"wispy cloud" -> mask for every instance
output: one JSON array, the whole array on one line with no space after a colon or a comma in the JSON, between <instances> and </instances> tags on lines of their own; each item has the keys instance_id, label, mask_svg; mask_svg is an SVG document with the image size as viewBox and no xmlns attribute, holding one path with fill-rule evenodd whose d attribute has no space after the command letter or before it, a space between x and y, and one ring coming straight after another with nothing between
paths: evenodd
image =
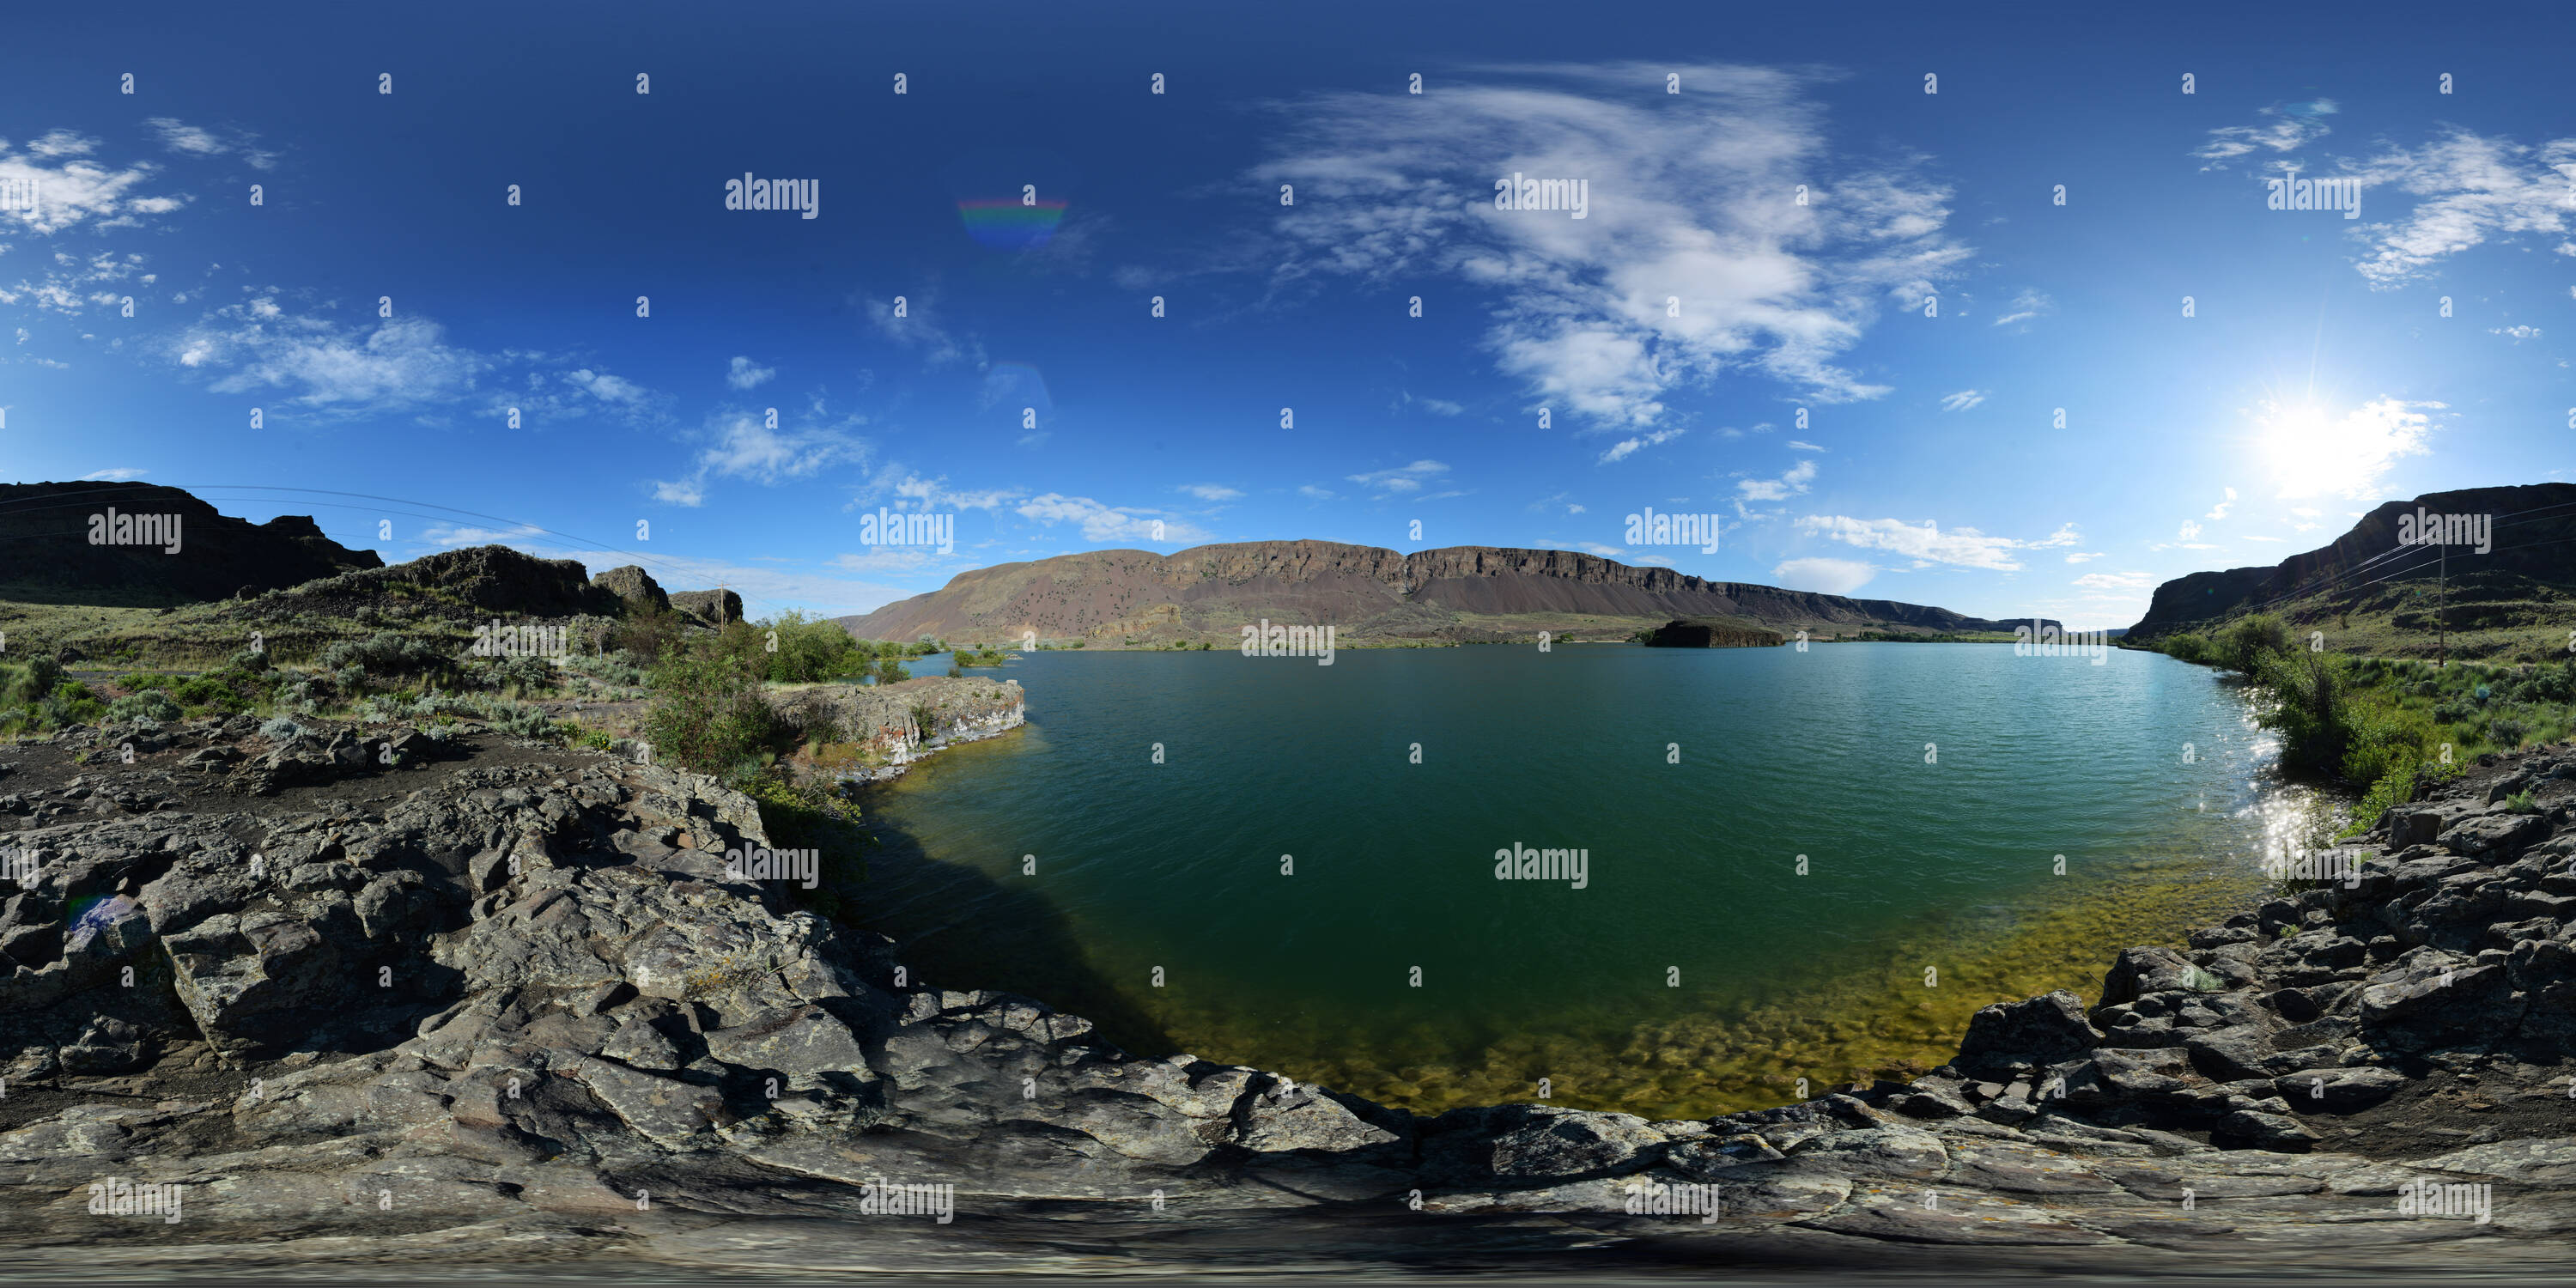
<instances>
[{"instance_id":1,"label":"wispy cloud","mask_svg":"<svg viewBox=\"0 0 2576 1288\"><path fill-rule=\"evenodd\" d=\"M1847 596L1872 580L1879 570L1866 562L1817 557L1786 560L1773 568L1771 575L1777 584L1788 589Z\"/></svg>"},{"instance_id":2,"label":"wispy cloud","mask_svg":"<svg viewBox=\"0 0 2576 1288\"><path fill-rule=\"evenodd\" d=\"M1789 440L1785 445L1792 450L1815 452L1824 452L1829 450L1821 446L1799 440Z\"/></svg>"},{"instance_id":3,"label":"wispy cloud","mask_svg":"<svg viewBox=\"0 0 2576 1288\"><path fill-rule=\"evenodd\" d=\"M2237 490L2227 486L2224 490L2224 499L2216 505L2214 509L2203 517L2213 521L2226 519L2230 509L2238 499Z\"/></svg>"},{"instance_id":4,"label":"wispy cloud","mask_svg":"<svg viewBox=\"0 0 2576 1288\"><path fill-rule=\"evenodd\" d=\"M1598 461L1603 464L1614 463L1625 458L1644 447L1655 446L1679 437L1687 433L1686 429L1653 430L1645 434L1624 439L1600 455Z\"/></svg>"},{"instance_id":5,"label":"wispy cloud","mask_svg":"<svg viewBox=\"0 0 2576 1288\"><path fill-rule=\"evenodd\" d=\"M275 169L276 155L257 147L257 135L234 129L193 126L171 117L146 118L145 125L155 132L169 151L194 158L211 158L237 154L253 168L265 171Z\"/></svg>"},{"instance_id":6,"label":"wispy cloud","mask_svg":"<svg viewBox=\"0 0 2576 1288\"><path fill-rule=\"evenodd\" d=\"M1349 481L1377 491L1383 495L1398 495L1418 492L1427 482L1447 473L1450 468L1445 464L1434 460L1422 459L1401 467L1346 476Z\"/></svg>"},{"instance_id":7,"label":"wispy cloud","mask_svg":"<svg viewBox=\"0 0 2576 1288\"><path fill-rule=\"evenodd\" d=\"M1207 539L1206 531L1156 510L1108 506L1090 498L1069 496L1050 492L1027 500L1014 507L1014 513L1045 525L1072 523L1079 527L1086 541L1133 541L1193 542Z\"/></svg>"},{"instance_id":8,"label":"wispy cloud","mask_svg":"<svg viewBox=\"0 0 2576 1288\"><path fill-rule=\"evenodd\" d=\"M148 471L136 468L118 467L95 471L81 476L83 481L127 481L144 476Z\"/></svg>"},{"instance_id":9,"label":"wispy cloud","mask_svg":"<svg viewBox=\"0 0 2576 1288\"><path fill-rule=\"evenodd\" d=\"M814 477L835 464L864 464L872 451L866 441L852 433L848 424L771 427L764 413L736 410L711 415L700 436L703 441L690 474L680 479L654 483L655 500L683 506L698 506L704 503L706 486L712 478L731 478L768 486Z\"/></svg>"},{"instance_id":10,"label":"wispy cloud","mask_svg":"<svg viewBox=\"0 0 2576 1288\"><path fill-rule=\"evenodd\" d=\"M2113 573L2104 572L2087 574L2075 579L2073 584L2079 587L2098 590L2150 590L2159 583L2151 574L2140 572L2127 572Z\"/></svg>"},{"instance_id":11,"label":"wispy cloud","mask_svg":"<svg viewBox=\"0 0 2576 1288\"><path fill-rule=\"evenodd\" d=\"M2006 313L1996 319L1991 325L1998 326L2012 325L2029 321L2053 311L2054 303L2050 296L2038 291L2025 289L2017 295Z\"/></svg>"},{"instance_id":12,"label":"wispy cloud","mask_svg":"<svg viewBox=\"0 0 2576 1288\"><path fill-rule=\"evenodd\" d=\"M2403 191L2421 198L2406 215L2368 227L2368 249L2356 266L2374 289L2392 289L2422 277L2439 261L2492 240L2526 235L2561 236L2576 230L2576 205L2568 202L2569 185L2576 180L2576 138L2561 138L2533 146L2457 128L2419 147L2390 149L2347 171L2369 191Z\"/></svg>"},{"instance_id":13,"label":"wispy cloud","mask_svg":"<svg viewBox=\"0 0 2576 1288\"><path fill-rule=\"evenodd\" d=\"M1607 432L1645 428L1665 415L1667 395L1734 371L1758 371L1824 401L1883 395L1839 363L1886 306L1921 295L1957 268L1968 252L1944 233L1950 192L1904 163L1838 166L1808 75L1760 68L1605 65L1483 68L1442 87L1436 111L1380 94L1326 93L1279 105L1288 129L1273 158L1250 171L1262 185L1295 184L1299 204L1278 216L1275 245L1246 248L1243 265L1274 266L1274 288L1301 288L1324 276L1455 279L1500 296L1484 339L1504 372L1525 382L1531 398ZM1587 181L1587 218L1495 209L1495 182L1512 174ZM1631 88L1675 69L1693 89L1687 97L1639 101ZM1786 197L1804 184L1812 199L1803 205Z\"/></svg>"},{"instance_id":14,"label":"wispy cloud","mask_svg":"<svg viewBox=\"0 0 2576 1288\"><path fill-rule=\"evenodd\" d=\"M1943 396L1940 401L1943 410L1954 412L1971 409L1985 401L1988 395L1982 391L1970 389Z\"/></svg>"},{"instance_id":15,"label":"wispy cloud","mask_svg":"<svg viewBox=\"0 0 2576 1288\"><path fill-rule=\"evenodd\" d=\"M1737 484L1740 499L1744 501L1776 502L1807 492L1818 471L1817 463L1811 459L1799 461L1783 474L1775 479L1740 479Z\"/></svg>"},{"instance_id":16,"label":"wispy cloud","mask_svg":"<svg viewBox=\"0 0 2576 1288\"><path fill-rule=\"evenodd\" d=\"M1184 485L1177 490L1204 501L1219 502L1236 499L1245 495L1241 490L1217 484L1196 484Z\"/></svg>"},{"instance_id":17,"label":"wispy cloud","mask_svg":"<svg viewBox=\"0 0 2576 1288\"><path fill-rule=\"evenodd\" d=\"M748 356L735 356L730 361L726 384L736 390L749 390L773 378L776 374L775 369L758 366Z\"/></svg>"},{"instance_id":18,"label":"wispy cloud","mask_svg":"<svg viewBox=\"0 0 2576 1288\"><path fill-rule=\"evenodd\" d=\"M2331 132L2322 118L2339 110L2335 101L2322 99L2307 103L2269 106L2258 110L2259 123L2251 126L2230 126L2210 130L2209 141L2191 154L2209 163L2202 170L2226 169L2233 160L2266 150L2276 154L2294 151Z\"/></svg>"},{"instance_id":19,"label":"wispy cloud","mask_svg":"<svg viewBox=\"0 0 2576 1288\"><path fill-rule=\"evenodd\" d=\"M1808 516L1798 519L1797 529L1863 548L1888 550L1917 560L1917 567L1940 564L2016 572L2022 566L2014 551L2072 543L2072 527L2064 527L2047 539L2028 542L1985 535L1975 528L1963 527L1942 531L1936 523L1911 524L1893 518L1866 520L1845 516Z\"/></svg>"}]
</instances>

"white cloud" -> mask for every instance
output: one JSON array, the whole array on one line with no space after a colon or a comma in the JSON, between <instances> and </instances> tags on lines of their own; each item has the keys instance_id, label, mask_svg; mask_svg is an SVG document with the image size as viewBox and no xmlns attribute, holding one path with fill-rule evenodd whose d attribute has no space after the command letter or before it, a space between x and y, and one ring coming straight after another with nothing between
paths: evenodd
<instances>
[{"instance_id":1,"label":"white cloud","mask_svg":"<svg viewBox=\"0 0 2576 1288\"><path fill-rule=\"evenodd\" d=\"M2224 490L2225 499L2216 505L2204 518L2215 521L2225 519L2229 510L2238 498L2237 490L2227 486Z\"/></svg>"},{"instance_id":2,"label":"white cloud","mask_svg":"<svg viewBox=\"0 0 2576 1288\"><path fill-rule=\"evenodd\" d=\"M2489 334L2506 336L2518 343L2523 340L2540 338L2542 332L2540 328L2524 325L2518 325L2510 327L2489 329Z\"/></svg>"},{"instance_id":3,"label":"white cloud","mask_svg":"<svg viewBox=\"0 0 2576 1288\"><path fill-rule=\"evenodd\" d=\"M1111 507L1086 497L1070 497L1056 492L1035 496L1013 508L1017 514L1046 525L1068 522L1078 524L1086 540L1101 542L1119 540L1181 542L1204 540L1206 532L1178 519L1161 518L1161 511ZM1164 527L1158 537L1153 526L1159 517Z\"/></svg>"},{"instance_id":4,"label":"white cloud","mask_svg":"<svg viewBox=\"0 0 2576 1288\"><path fill-rule=\"evenodd\" d=\"M2025 322L2052 311L2054 307L2053 299L2042 292L2026 289L2018 294L2010 306L2011 311L1997 318L1991 325L2002 326Z\"/></svg>"},{"instance_id":5,"label":"white cloud","mask_svg":"<svg viewBox=\"0 0 2576 1288\"><path fill-rule=\"evenodd\" d=\"M1241 490L1217 484L1203 484L1182 485L1178 490L1201 500L1211 502L1219 502L1238 498L1244 495Z\"/></svg>"},{"instance_id":6,"label":"white cloud","mask_svg":"<svg viewBox=\"0 0 2576 1288\"><path fill-rule=\"evenodd\" d=\"M100 470L81 476L83 481L126 481L141 477L148 472L142 469L119 467Z\"/></svg>"},{"instance_id":7,"label":"white cloud","mask_svg":"<svg viewBox=\"0 0 2576 1288\"><path fill-rule=\"evenodd\" d=\"M1614 463L1625 458L1643 447L1659 445L1685 434L1687 429L1654 430L1642 435L1624 439L1600 455L1597 462L1603 464Z\"/></svg>"},{"instance_id":8,"label":"white cloud","mask_svg":"<svg viewBox=\"0 0 2576 1288\"><path fill-rule=\"evenodd\" d=\"M1778 501L1809 491L1808 486L1818 473L1816 461L1802 459L1777 479L1742 479L1736 484L1742 501Z\"/></svg>"},{"instance_id":9,"label":"white cloud","mask_svg":"<svg viewBox=\"0 0 2576 1288\"><path fill-rule=\"evenodd\" d=\"M837 464L864 464L871 452L868 444L841 425L768 428L765 414L735 410L710 416L692 472L686 479L656 482L655 499L688 507L703 504L706 482L712 477L734 478L769 486L814 476Z\"/></svg>"},{"instance_id":10,"label":"white cloud","mask_svg":"<svg viewBox=\"0 0 2576 1288\"><path fill-rule=\"evenodd\" d=\"M1441 462L1423 459L1402 467L1346 476L1348 481L1376 489L1382 494L1399 494L1416 492L1429 480L1446 473L1450 467Z\"/></svg>"},{"instance_id":11,"label":"white cloud","mask_svg":"<svg viewBox=\"0 0 2576 1288\"><path fill-rule=\"evenodd\" d=\"M1987 536L1973 528L1957 528L1943 533L1935 523L1911 524L1895 519L1864 520L1845 516L1810 516L1797 520L1799 531L1819 534L1857 547L1890 550L1921 561L2012 572L2022 567L2011 551L2040 544Z\"/></svg>"},{"instance_id":12,"label":"white cloud","mask_svg":"<svg viewBox=\"0 0 2576 1288\"><path fill-rule=\"evenodd\" d=\"M2202 529L2196 521L2184 520L2180 526L2178 533L2178 540L2187 542L2196 540L2201 533Z\"/></svg>"},{"instance_id":13,"label":"white cloud","mask_svg":"<svg viewBox=\"0 0 2576 1288\"><path fill-rule=\"evenodd\" d=\"M1325 500L1332 499L1337 495L1328 490L1312 485L1301 485L1297 490L1299 495L1316 500Z\"/></svg>"},{"instance_id":14,"label":"white cloud","mask_svg":"<svg viewBox=\"0 0 2576 1288\"><path fill-rule=\"evenodd\" d=\"M2225 169L2228 162L2266 148L2275 153L2292 152L2332 132L2320 118L2339 111L2333 100L2320 100L2310 103L2265 107L2257 111L2262 120L2258 125L2221 127L2210 131L2210 141L2191 154L2208 162L2202 170Z\"/></svg>"},{"instance_id":15,"label":"white cloud","mask_svg":"<svg viewBox=\"0 0 2576 1288\"><path fill-rule=\"evenodd\" d=\"M1829 450L1821 446L1799 440L1789 440L1785 445L1792 450L1816 452L1824 452Z\"/></svg>"},{"instance_id":16,"label":"white cloud","mask_svg":"<svg viewBox=\"0 0 2576 1288\"><path fill-rule=\"evenodd\" d=\"M2104 557L2102 552L2071 552L2065 556L2065 562L2072 564L2079 564Z\"/></svg>"},{"instance_id":17,"label":"white cloud","mask_svg":"<svg viewBox=\"0 0 2576 1288\"><path fill-rule=\"evenodd\" d=\"M775 369L758 366L748 356L736 356L731 359L726 379L729 386L737 390L749 390L773 378L776 374Z\"/></svg>"},{"instance_id":18,"label":"white cloud","mask_svg":"<svg viewBox=\"0 0 2576 1288\"><path fill-rule=\"evenodd\" d=\"M1960 411L1971 409L1986 400L1987 394L1982 391L1971 389L1946 395L1939 400L1944 411Z\"/></svg>"},{"instance_id":19,"label":"white cloud","mask_svg":"<svg viewBox=\"0 0 2576 1288\"><path fill-rule=\"evenodd\" d=\"M144 194L139 190L159 173L160 167L151 161L112 167L87 158L98 142L59 128L26 146L23 152L10 150L6 140L0 140L0 184L33 187L34 203L0 212L0 231L22 230L47 236L91 220L101 227L140 227L144 216L169 213L186 204L187 197Z\"/></svg>"},{"instance_id":20,"label":"white cloud","mask_svg":"<svg viewBox=\"0 0 2576 1288\"><path fill-rule=\"evenodd\" d=\"M155 117L146 119L145 124L157 133L167 150L189 157L207 159L237 153L254 168L267 171L275 167L276 155L256 148L257 135L237 130L218 131L186 124L174 118Z\"/></svg>"},{"instance_id":21,"label":"white cloud","mask_svg":"<svg viewBox=\"0 0 2576 1288\"><path fill-rule=\"evenodd\" d=\"M1824 401L1884 394L1837 364L1888 304L1921 295L1965 259L1966 250L1944 235L1949 191L1901 167L1838 166L1805 74L1748 67L1491 67L1441 84L1435 111L1397 95L1337 92L1281 105L1289 135L1250 176L1264 186L1295 183L1300 203L1278 217L1276 245L1246 249L1242 264L1272 269L1277 287L1304 286L1321 277L1454 278L1499 295L1484 342L1536 400L1609 431L1644 429L1665 414L1667 395L1735 371L1758 371ZM1496 210L1494 182L1517 172L1535 178L1583 178L1588 185L1587 215ZM1692 87L1687 97L1638 99L1631 87L1661 78L1673 69ZM1806 206L1778 199L1801 184L1813 193Z\"/></svg>"},{"instance_id":22,"label":"white cloud","mask_svg":"<svg viewBox=\"0 0 2576 1288\"><path fill-rule=\"evenodd\" d=\"M851 295L850 302L860 309L877 335L902 347L920 353L926 366L937 367L963 362L981 368L987 361L981 342L970 335L961 338L942 324L937 294L925 288L907 293L903 317L895 317L894 296Z\"/></svg>"},{"instance_id":23,"label":"white cloud","mask_svg":"<svg viewBox=\"0 0 2576 1288\"><path fill-rule=\"evenodd\" d=\"M1775 582L1783 588L1839 595L1848 595L1870 581L1879 570L1869 563L1829 558L1802 558L1785 561L1774 567L1771 574Z\"/></svg>"},{"instance_id":24,"label":"white cloud","mask_svg":"<svg viewBox=\"0 0 2576 1288\"><path fill-rule=\"evenodd\" d=\"M2536 147L2456 129L2420 147L2388 150L2349 172L2368 192L2401 191L2421 198L2406 216L2367 226L2369 252L2356 266L2374 289L2391 289L2424 276L2437 261L2493 239L2529 234L2558 237L2576 231L2576 207L2566 200L2571 180L2576 180L2576 138L2551 140Z\"/></svg>"},{"instance_id":25,"label":"white cloud","mask_svg":"<svg viewBox=\"0 0 2576 1288\"><path fill-rule=\"evenodd\" d=\"M2106 573L2090 573L2076 578L2073 584L2079 587L2100 590L2142 590L2151 589L2159 583L2152 575L2141 572Z\"/></svg>"}]
</instances>

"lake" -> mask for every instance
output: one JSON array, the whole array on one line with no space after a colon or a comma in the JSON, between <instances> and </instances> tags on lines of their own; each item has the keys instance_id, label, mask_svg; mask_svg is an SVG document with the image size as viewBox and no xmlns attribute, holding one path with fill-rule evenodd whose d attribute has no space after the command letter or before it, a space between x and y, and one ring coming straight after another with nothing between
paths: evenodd
<instances>
[{"instance_id":1,"label":"lake","mask_svg":"<svg viewBox=\"0 0 2576 1288\"><path fill-rule=\"evenodd\" d=\"M1698 1116L1790 1100L1836 1083L1941 1064L1978 1006L2065 986L2091 999L2121 946L2166 941L2260 901L2259 855L2318 826L2320 802L2270 779L2271 738L2252 726L2241 690L2207 669L2117 649L2105 659L2015 657L2010 645L1862 644L1715 650L1533 645L1339 652L1332 664L1222 652L1030 653L997 673L1026 687L1030 727L942 753L865 797L878 846L848 899L855 920L897 937L916 976L949 988L1006 988L1090 1018L1119 1046L1258 1066L1420 1111L1534 1098L1661 1117Z\"/></svg>"}]
</instances>

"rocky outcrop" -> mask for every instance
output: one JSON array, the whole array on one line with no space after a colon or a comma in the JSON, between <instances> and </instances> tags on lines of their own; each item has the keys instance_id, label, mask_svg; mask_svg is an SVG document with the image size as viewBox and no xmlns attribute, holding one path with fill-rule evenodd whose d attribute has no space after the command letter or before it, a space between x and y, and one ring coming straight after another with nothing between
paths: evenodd
<instances>
[{"instance_id":1,"label":"rocky outcrop","mask_svg":"<svg viewBox=\"0 0 2576 1288\"><path fill-rule=\"evenodd\" d=\"M1457 546L1414 553L1320 541L1276 541L1203 546L1164 556L1133 550L1097 551L974 570L957 576L942 590L900 601L863 616L839 619L856 637L1008 643L1032 635L1044 639L1234 641L1241 626L1261 620L1336 626L1341 636L1360 641L1387 639L1491 639L1553 627L1600 632L1602 618L1634 623L1611 635L1681 617L1720 616L1780 630L2010 631L2013 627L1932 607L1703 580L1660 567L1636 567L1572 551Z\"/></svg>"},{"instance_id":2,"label":"rocky outcrop","mask_svg":"<svg viewBox=\"0 0 2576 1288\"><path fill-rule=\"evenodd\" d=\"M391 608L411 616L431 606L462 622L484 614L560 618L588 615L614 617L622 611L623 601L610 589L593 584L579 561L541 559L504 546L486 545L439 552L400 564L324 578L263 596L253 608L266 615L303 612L344 618Z\"/></svg>"},{"instance_id":3,"label":"rocky outcrop","mask_svg":"<svg viewBox=\"0 0 2576 1288\"><path fill-rule=\"evenodd\" d=\"M2566 752L2508 760L2390 818L2356 875L2272 901L2176 947L2123 952L2092 1008L2065 992L1979 1011L1952 1063L1914 1082L1842 1087L1800 1104L1679 1122L1530 1103L1417 1116L1223 1061L1127 1054L1042 1003L912 979L891 943L802 910L787 884L730 876L724 852L768 845L753 804L701 777L466 730L405 757L288 754L242 722L79 733L13 750L4 838L41 856L0 923L15 972L0 988L0 1236L19 1266L224 1271L359 1259L430 1267L584 1259L708 1274L866 1266L918 1274L1077 1263L1086 1273L1431 1266L1607 1273L1745 1259L1822 1268L1901 1263L1911 1272L2362 1269L2407 1275L2562 1263L2576 1218L2576 1143L2565 1110L2576 1038L2576 856ZM91 1185L185 1186L185 1220L164 1225L90 1210ZM2507 817L2485 796L2526 775L2544 812ZM318 741L391 748L400 731L332 730ZM310 776L257 793L285 763Z\"/></svg>"},{"instance_id":4,"label":"rocky outcrop","mask_svg":"<svg viewBox=\"0 0 2576 1288\"><path fill-rule=\"evenodd\" d=\"M594 575L591 580L593 584L609 591L630 604L640 605L644 611L668 611L672 606L670 597L641 566L625 565Z\"/></svg>"},{"instance_id":5,"label":"rocky outcrop","mask_svg":"<svg viewBox=\"0 0 2576 1288\"><path fill-rule=\"evenodd\" d=\"M856 747L857 760L816 763L813 767L827 776L853 781L883 781L899 775L917 760L949 746L998 736L1026 722L1025 694L1017 682L974 677L919 677L892 685L821 684L771 690L769 699L791 725L807 732L808 739Z\"/></svg>"},{"instance_id":6,"label":"rocky outcrop","mask_svg":"<svg viewBox=\"0 0 2576 1288\"><path fill-rule=\"evenodd\" d=\"M342 547L325 536L310 516L279 516L261 525L221 514L211 505L178 488L130 482L77 481L0 485L0 548L11 552L0 581L18 596L55 602L117 604L213 601L383 565L375 551ZM175 516L179 521L176 541L147 545L91 544L92 521L111 512L121 515Z\"/></svg>"},{"instance_id":7,"label":"rocky outcrop","mask_svg":"<svg viewBox=\"0 0 2576 1288\"><path fill-rule=\"evenodd\" d=\"M1686 618L1672 621L1656 629L1644 642L1651 647L1700 648L1766 647L1782 645L1787 639L1781 633L1738 621L1718 618Z\"/></svg>"},{"instance_id":8,"label":"rocky outcrop","mask_svg":"<svg viewBox=\"0 0 2576 1288\"><path fill-rule=\"evenodd\" d=\"M728 589L722 590L677 592L668 596L669 604L682 614L695 618L708 625L719 626L725 623L743 621L743 602L738 594Z\"/></svg>"}]
</instances>

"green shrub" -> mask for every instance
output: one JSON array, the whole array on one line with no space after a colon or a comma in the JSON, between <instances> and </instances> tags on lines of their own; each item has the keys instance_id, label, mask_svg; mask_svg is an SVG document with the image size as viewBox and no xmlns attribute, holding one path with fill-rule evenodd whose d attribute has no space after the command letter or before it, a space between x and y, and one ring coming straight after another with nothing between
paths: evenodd
<instances>
[{"instance_id":1,"label":"green shrub","mask_svg":"<svg viewBox=\"0 0 2576 1288\"><path fill-rule=\"evenodd\" d=\"M2250 677L2255 677L2266 654L2284 654L2292 652L2287 624L2275 615L2258 613L2238 619L2227 626L2214 641L2217 664Z\"/></svg>"},{"instance_id":2,"label":"green shrub","mask_svg":"<svg viewBox=\"0 0 2576 1288\"><path fill-rule=\"evenodd\" d=\"M109 718L120 720L142 718L162 722L174 721L182 718L183 712L168 694L157 689L147 689L120 697L108 704L106 712Z\"/></svg>"},{"instance_id":3,"label":"green shrub","mask_svg":"<svg viewBox=\"0 0 2576 1288\"><path fill-rule=\"evenodd\" d=\"M875 669L874 678L877 685L884 686L902 683L911 678L907 669L898 661L892 658L884 658L879 661Z\"/></svg>"},{"instance_id":4,"label":"green shrub","mask_svg":"<svg viewBox=\"0 0 2576 1288\"><path fill-rule=\"evenodd\" d=\"M2508 795L2502 803L2505 812L2520 814L2535 814L2541 811L2530 791L2527 790Z\"/></svg>"},{"instance_id":5,"label":"green shrub","mask_svg":"<svg viewBox=\"0 0 2576 1288\"><path fill-rule=\"evenodd\" d=\"M653 697L641 730L654 747L658 762L710 773L722 773L783 745L792 735L762 695L760 680L743 657L700 653L675 646L666 649L652 676Z\"/></svg>"},{"instance_id":6,"label":"green shrub","mask_svg":"<svg viewBox=\"0 0 2576 1288\"><path fill-rule=\"evenodd\" d=\"M453 667L453 660L438 646L419 639L391 632L380 632L362 640L343 640L328 646L321 655L320 664L328 670L339 671L353 665L363 667L365 672L380 675L411 675L441 671Z\"/></svg>"},{"instance_id":7,"label":"green shrub","mask_svg":"<svg viewBox=\"0 0 2576 1288\"><path fill-rule=\"evenodd\" d=\"M2205 663L2211 661L2209 640L2204 636L2193 632L2182 632L2165 638L2159 646L2162 651L2178 660L2193 663Z\"/></svg>"}]
</instances>

